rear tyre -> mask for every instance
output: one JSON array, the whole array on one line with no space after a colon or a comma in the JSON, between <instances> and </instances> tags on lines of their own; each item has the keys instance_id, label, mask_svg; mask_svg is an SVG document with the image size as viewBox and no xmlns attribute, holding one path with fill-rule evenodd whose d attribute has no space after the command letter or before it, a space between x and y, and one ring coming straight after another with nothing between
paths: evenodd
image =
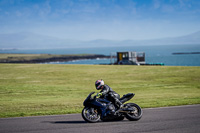
<instances>
[{"instance_id":1,"label":"rear tyre","mask_svg":"<svg viewBox=\"0 0 200 133\"><path fill-rule=\"evenodd\" d=\"M100 116L97 111L97 109L86 107L82 110L82 117L86 122L93 123L98 122L100 120Z\"/></svg>"},{"instance_id":2,"label":"rear tyre","mask_svg":"<svg viewBox=\"0 0 200 133\"><path fill-rule=\"evenodd\" d=\"M135 121L139 120L142 116L142 110L137 104L133 103L129 103L125 105L130 107L128 108L133 108L134 110L127 113L125 115L126 118L131 121Z\"/></svg>"}]
</instances>

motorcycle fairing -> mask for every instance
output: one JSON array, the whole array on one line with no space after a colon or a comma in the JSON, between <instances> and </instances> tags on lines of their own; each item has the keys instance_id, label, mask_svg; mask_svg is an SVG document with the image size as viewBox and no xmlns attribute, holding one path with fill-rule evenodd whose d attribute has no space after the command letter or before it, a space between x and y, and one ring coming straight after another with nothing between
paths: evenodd
<instances>
[{"instance_id":1,"label":"motorcycle fairing","mask_svg":"<svg viewBox=\"0 0 200 133\"><path fill-rule=\"evenodd\" d=\"M125 95L123 95L123 97L119 99L122 103L124 103L132 98L135 94L133 93L129 93Z\"/></svg>"}]
</instances>

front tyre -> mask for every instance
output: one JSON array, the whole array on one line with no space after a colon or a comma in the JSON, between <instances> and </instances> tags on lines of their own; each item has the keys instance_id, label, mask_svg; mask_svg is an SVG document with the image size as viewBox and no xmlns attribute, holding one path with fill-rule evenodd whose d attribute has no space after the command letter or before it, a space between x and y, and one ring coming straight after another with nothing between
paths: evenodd
<instances>
[{"instance_id":1,"label":"front tyre","mask_svg":"<svg viewBox=\"0 0 200 133\"><path fill-rule=\"evenodd\" d=\"M93 123L98 122L100 120L100 116L97 111L97 109L86 107L82 110L82 117L86 122Z\"/></svg>"},{"instance_id":2,"label":"front tyre","mask_svg":"<svg viewBox=\"0 0 200 133\"><path fill-rule=\"evenodd\" d=\"M133 103L129 103L125 105L128 106L128 107L133 109L133 111L130 111L125 114L125 116L128 120L132 121L136 121L140 119L142 116L142 110L137 104Z\"/></svg>"}]
</instances>

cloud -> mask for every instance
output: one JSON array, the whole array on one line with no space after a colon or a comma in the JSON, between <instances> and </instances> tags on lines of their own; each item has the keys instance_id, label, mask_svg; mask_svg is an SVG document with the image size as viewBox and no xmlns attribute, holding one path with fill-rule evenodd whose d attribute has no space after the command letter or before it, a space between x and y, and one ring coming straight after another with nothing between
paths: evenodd
<instances>
[{"instance_id":1,"label":"cloud","mask_svg":"<svg viewBox=\"0 0 200 133\"><path fill-rule=\"evenodd\" d=\"M39 10L39 16L44 17L50 14L51 12L51 7L49 1L47 1L43 4L42 4Z\"/></svg>"},{"instance_id":2,"label":"cloud","mask_svg":"<svg viewBox=\"0 0 200 133\"><path fill-rule=\"evenodd\" d=\"M15 13L17 17L21 17L22 15L23 14L19 11L16 11Z\"/></svg>"},{"instance_id":3,"label":"cloud","mask_svg":"<svg viewBox=\"0 0 200 133\"><path fill-rule=\"evenodd\" d=\"M180 7L184 7L185 5L185 4L184 0L178 0L180 5Z\"/></svg>"},{"instance_id":4,"label":"cloud","mask_svg":"<svg viewBox=\"0 0 200 133\"><path fill-rule=\"evenodd\" d=\"M161 10L163 11L161 12L168 13L172 13L176 10L175 9L173 5L171 5L165 4L167 5L163 5Z\"/></svg>"},{"instance_id":5,"label":"cloud","mask_svg":"<svg viewBox=\"0 0 200 133\"><path fill-rule=\"evenodd\" d=\"M160 0L153 0L153 5L154 9L156 9L160 8L161 5Z\"/></svg>"},{"instance_id":6,"label":"cloud","mask_svg":"<svg viewBox=\"0 0 200 133\"><path fill-rule=\"evenodd\" d=\"M12 32L27 31L39 33L47 35L71 39L88 39L86 40L95 39L143 39L156 38L169 36L177 34L184 34L188 31L192 32L192 30L200 28L200 19L199 15L200 11L200 5L198 1L190 0L181 0L177 1L171 0L168 1L164 0L143 1L139 0L114 1L108 0L62 0L47 0L37 1L3 0L3 2L0 0L0 32Z\"/></svg>"}]
</instances>

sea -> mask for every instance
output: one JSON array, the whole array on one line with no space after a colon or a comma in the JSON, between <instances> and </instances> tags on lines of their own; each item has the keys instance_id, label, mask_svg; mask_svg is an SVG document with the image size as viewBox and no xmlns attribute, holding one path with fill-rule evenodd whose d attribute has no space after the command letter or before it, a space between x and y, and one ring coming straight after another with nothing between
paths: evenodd
<instances>
[{"instance_id":1,"label":"sea","mask_svg":"<svg viewBox=\"0 0 200 133\"><path fill-rule=\"evenodd\" d=\"M200 44L191 44L186 45L165 45L139 46L133 46L105 47L99 47L91 48L93 47L87 48L69 48L39 49L16 49L4 50L0 50L0 53L6 53L35 54L96 54L111 55L115 55L117 51L118 52L125 52L129 51L140 52L145 52L145 62L148 63L164 63L165 66L200 66L200 54L172 54L175 53L183 53L200 52ZM98 59L80 60L76 60L65 62L51 62L48 64L101 64L108 64L115 61L115 59L102 59L96 58Z\"/></svg>"}]
</instances>

